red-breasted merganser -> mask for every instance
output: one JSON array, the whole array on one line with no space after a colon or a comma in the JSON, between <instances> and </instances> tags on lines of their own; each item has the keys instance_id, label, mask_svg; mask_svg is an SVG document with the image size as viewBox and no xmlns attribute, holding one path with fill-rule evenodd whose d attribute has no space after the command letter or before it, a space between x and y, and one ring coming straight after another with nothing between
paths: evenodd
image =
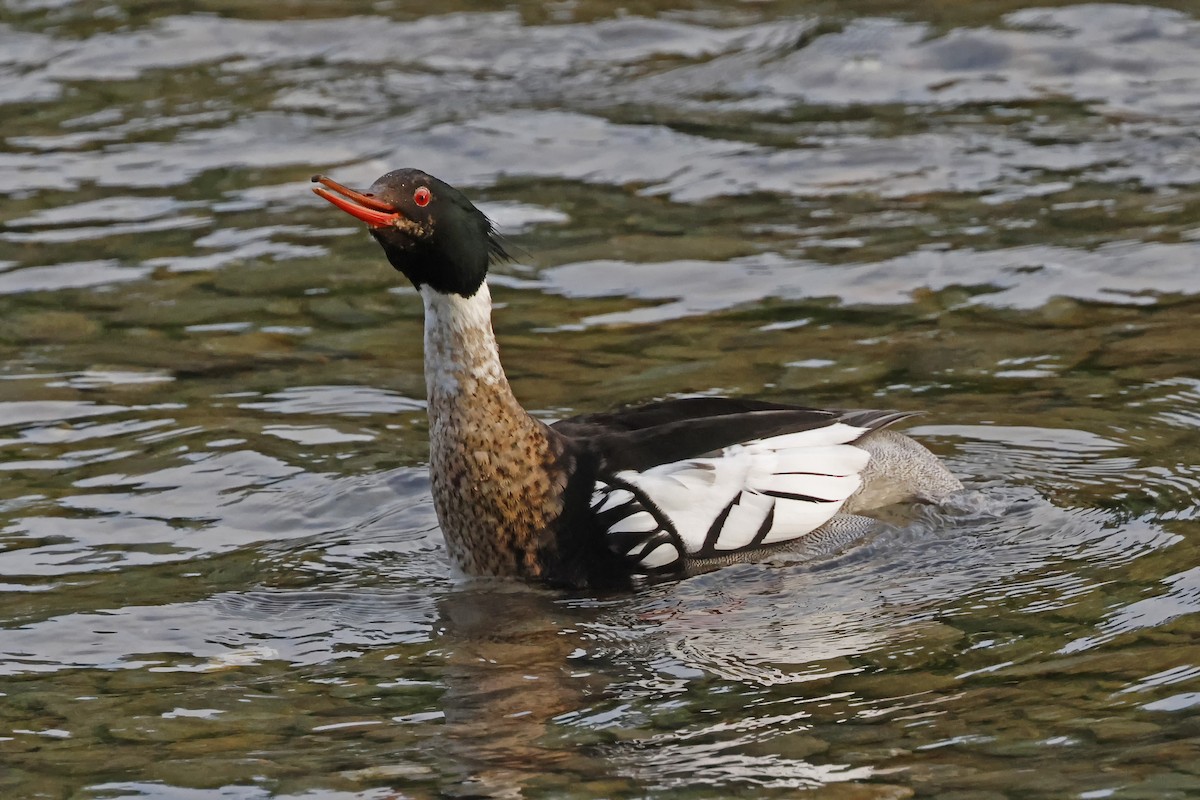
<instances>
[{"instance_id":1,"label":"red-breasted merganser","mask_svg":"<svg viewBox=\"0 0 1200 800\"><path fill-rule=\"evenodd\" d=\"M391 264L413 283L425 304L424 357L430 428L430 468L434 503L452 562L467 575L513 577L575 588L625 586L649 578L683 576L795 545L816 534L862 523L861 512L906 500L939 501L963 486L922 444L885 428L912 415L896 411L817 409L750 400L710 397L669 400L613 412L570 418L548 425L530 416L515 399L503 370L491 323L491 299L486 279L489 265L508 256L490 220L457 189L418 169L389 171L361 194L322 176L313 176L315 193L367 224Z\"/></svg>"}]
</instances>

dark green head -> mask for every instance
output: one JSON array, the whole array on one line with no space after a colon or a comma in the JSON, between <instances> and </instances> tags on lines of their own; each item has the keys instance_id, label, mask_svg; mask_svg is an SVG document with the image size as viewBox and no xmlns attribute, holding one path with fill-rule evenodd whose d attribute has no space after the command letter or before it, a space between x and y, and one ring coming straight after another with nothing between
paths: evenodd
<instances>
[{"instance_id":1,"label":"dark green head","mask_svg":"<svg viewBox=\"0 0 1200 800\"><path fill-rule=\"evenodd\" d=\"M392 171L377 179L366 192L359 193L321 176L314 176L313 181L323 185L313 189L320 196L369 225L371 234L381 245L390 263L417 287L427 286L441 293L471 297L484 282L490 262L508 257L490 221L457 189L420 170L408 168Z\"/></svg>"}]
</instances>

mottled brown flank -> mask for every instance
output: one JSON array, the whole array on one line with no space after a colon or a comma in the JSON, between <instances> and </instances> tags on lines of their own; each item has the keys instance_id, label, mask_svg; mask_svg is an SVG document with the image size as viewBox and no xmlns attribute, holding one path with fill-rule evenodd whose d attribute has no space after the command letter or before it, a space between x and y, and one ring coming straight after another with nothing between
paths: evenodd
<instances>
[{"instance_id":1,"label":"mottled brown flank","mask_svg":"<svg viewBox=\"0 0 1200 800\"><path fill-rule=\"evenodd\" d=\"M426 341L428 362L458 365L451 371L456 387L445 386L429 371L430 467L435 508L453 560L466 574L534 578L547 578L547 568L557 560L554 526L562 511L567 473L560 462L561 446L559 437L524 411L513 396L499 365L491 330L443 330L442 336Z\"/></svg>"}]
</instances>

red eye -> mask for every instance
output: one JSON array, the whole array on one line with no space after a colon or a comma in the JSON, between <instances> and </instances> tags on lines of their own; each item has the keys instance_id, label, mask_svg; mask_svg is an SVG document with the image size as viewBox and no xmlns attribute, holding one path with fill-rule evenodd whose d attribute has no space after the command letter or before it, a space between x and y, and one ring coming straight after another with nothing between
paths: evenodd
<instances>
[{"instance_id":1,"label":"red eye","mask_svg":"<svg viewBox=\"0 0 1200 800\"><path fill-rule=\"evenodd\" d=\"M431 199L431 192L427 187L421 186L415 190L413 197L415 203L421 207L427 206Z\"/></svg>"}]
</instances>

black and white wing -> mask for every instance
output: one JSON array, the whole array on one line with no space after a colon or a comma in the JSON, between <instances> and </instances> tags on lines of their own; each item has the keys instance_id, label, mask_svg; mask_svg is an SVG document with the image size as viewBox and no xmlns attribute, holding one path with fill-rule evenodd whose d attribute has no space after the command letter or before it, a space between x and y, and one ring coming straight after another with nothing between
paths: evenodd
<instances>
[{"instance_id":1,"label":"black and white wing","mask_svg":"<svg viewBox=\"0 0 1200 800\"><path fill-rule=\"evenodd\" d=\"M868 452L852 444L876 426L863 427L838 421L819 427L728 446L713 454L659 464L644 470L621 470L596 481L591 509L607 533L610 549L627 559L638 573L663 574L677 571L687 559L721 558L748 550L782 544L815 531L830 520L862 484L861 473L870 458Z\"/></svg>"}]
</instances>

